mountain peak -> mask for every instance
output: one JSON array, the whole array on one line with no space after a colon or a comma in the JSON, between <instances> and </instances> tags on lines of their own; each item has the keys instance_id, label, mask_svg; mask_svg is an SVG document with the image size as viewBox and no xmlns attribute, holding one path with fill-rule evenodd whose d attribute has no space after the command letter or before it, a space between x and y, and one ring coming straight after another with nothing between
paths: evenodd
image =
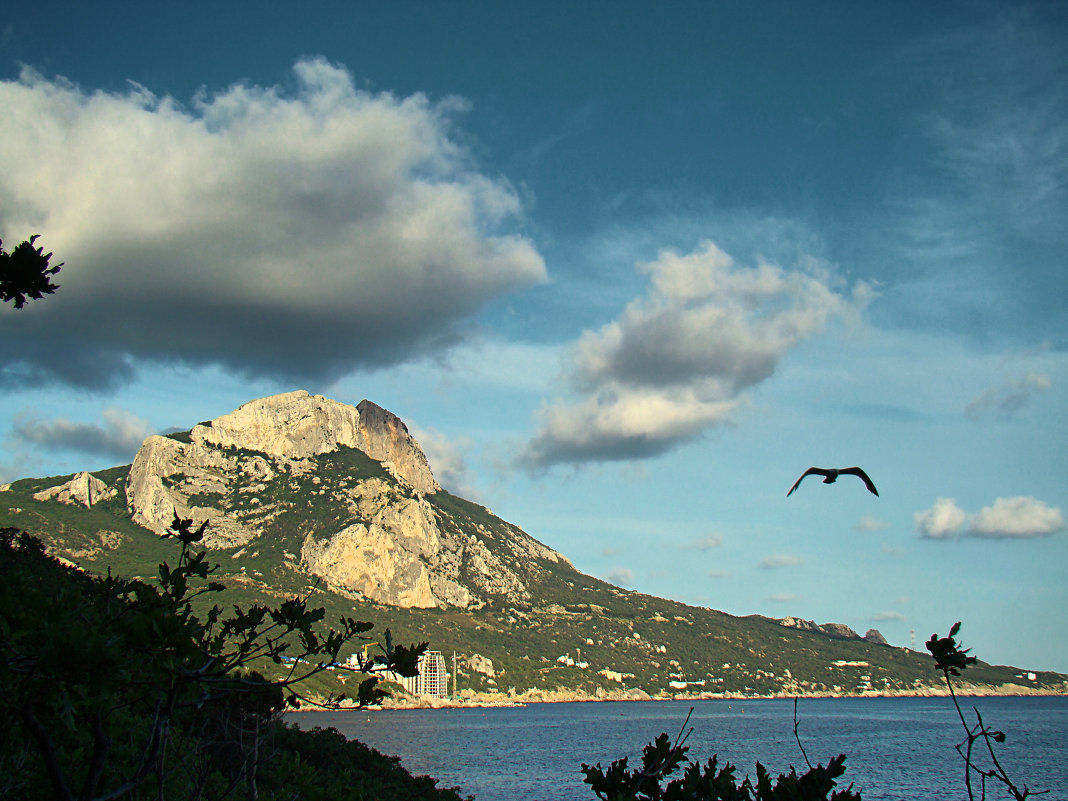
<instances>
[{"instance_id":1,"label":"mountain peak","mask_svg":"<svg viewBox=\"0 0 1068 801\"><path fill-rule=\"evenodd\" d=\"M354 406L299 390L249 401L232 412L193 428L189 436L193 443L225 448L234 447L287 459L303 459L335 451L341 446L357 448L382 463L394 475L410 484L418 493L431 494L441 489L433 477L425 455L400 418L368 400Z\"/></svg>"},{"instance_id":2,"label":"mountain peak","mask_svg":"<svg viewBox=\"0 0 1068 801\"><path fill-rule=\"evenodd\" d=\"M416 496L432 495L440 490L423 452L398 417L367 400L356 407L301 390L252 400L230 413L193 427L188 435L152 436L143 441L131 467L125 493L135 522L161 534L165 532L175 514L197 520L212 519L212 547L243 544L257 537L258 524L233 510L224 513L205 502L227 492L236 477L255 486L273 480L283 472L303 473L310 468L310 461L348 448L358 450L378 462L393 478L411 488Z\"/></svg>"}]
</instances>

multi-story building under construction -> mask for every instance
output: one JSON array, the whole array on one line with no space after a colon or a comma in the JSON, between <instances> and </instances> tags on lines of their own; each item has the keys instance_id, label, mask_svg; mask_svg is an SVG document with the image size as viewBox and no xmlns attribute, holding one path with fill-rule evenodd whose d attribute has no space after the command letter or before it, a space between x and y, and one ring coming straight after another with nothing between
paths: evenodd
<instances>
[{"instance_id":1,"label":"multi-story building under construction","mask_svg":"<svg viewBox=\"0 0 1068 801\"><path fill-rule=\"evenodd\" d=\"M413 677L398 677L407 691L417 695L427 695L445 699L448 695L448 675L444 659L440 651L426 651L418 659L418 675Z\"/></svg>"}]
</instances>

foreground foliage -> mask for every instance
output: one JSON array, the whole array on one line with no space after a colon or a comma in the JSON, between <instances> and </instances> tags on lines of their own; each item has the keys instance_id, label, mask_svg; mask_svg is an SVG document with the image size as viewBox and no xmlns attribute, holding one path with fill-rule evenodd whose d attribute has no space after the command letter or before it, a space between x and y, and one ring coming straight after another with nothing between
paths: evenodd
<instances>
[{"instance_id":1,"label":"foreground foliage","mask_svg":"<svg viewBox=\"0 0 1068 801\"><path fill-rule=\"evenodd\" d=\"M299 704L301 682L334 666L342 648L362 639L373 624L342 617L335 628L321 629L324 610L309 608L307 597L287 600L276 608L256 604L226 613L217 605L198 615L193 601L225 589L210 578L214 570L198 547L205 530L176 517L170 532L180 543L177 563L162 563L155 582L91 576L48 557L40 541L13 528L0 529L0 714L6 725L0 729L0 797L8 799L52 798L83 801L127 798L216 799L227 798L458 798L454 792L435 789L431 780L413 778L392 761L357 744L345 744L340 734L295 732L279 722L282 710ZM427 646L394 646L387 632L381 653L361 659L361 672L388 670L413 676L418 656ZM384 695L370 674L353 694L360 705L377 703ZM332 752L340 763L307 768Z\"/></svg>"},{"instance_id":2,"label":"foreground foliage","mask_svg":"<svg viewBox=\"0 0 1068 801\"><path fill-rule=\"evenodd\" d=\"M756 783L752 782L748 775L739 781L735 776L736 768L729 761L720 768L717 755L713 755L704 765L684 759L688 748L683 744L693 730L686 731L689 715L673 744L664 732L644 748L641 767L628 770L626 757L613 762L608 769L582 764L584 780L603 801L828 801L861 801L861 796L850 788L836 791L837 780L845 771L843 754L832 758L825 768L821 763L813 767L804 756L809 770L800 776L792 766L789 774L780 774L773 783L771 775L761 763L756 763ZM663 781L681 767L681 777ZM795 703L795 737L797 732Z\"/></svg>"}]
</instances>

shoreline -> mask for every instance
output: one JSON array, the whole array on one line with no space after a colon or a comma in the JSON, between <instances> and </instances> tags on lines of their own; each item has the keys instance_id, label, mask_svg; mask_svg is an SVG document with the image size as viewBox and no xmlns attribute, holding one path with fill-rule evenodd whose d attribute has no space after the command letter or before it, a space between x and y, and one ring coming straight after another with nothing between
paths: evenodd
<instances>
[{"instance_id":1,"label":"shoreline","mask_svg":"<svg viewBox=\"0 0 1068 801\"><path fill-rule=\"evenodd\" d=\"M710 693L665 695L651 696L641 690L631 690L597 696L570 692L530 691L515 695L477 694L455 699L405 696L389 696L381 704L370 707L360 707L354 704L344 704L336 709L304 702L298 711L390 711L394 710L519 707L535 704L667 701L698 701L715 700L744 701L819 698L892 698L951 697L947 689L928 687L913 691L852 693L838 693L830 692L797 694L783 692L764 695L751 695L739 693ZM956 690L956 696L963 698L1005 697L1049 697L1068 696L1068 682L1060 690L1011 684L994 687L973 685Z\"/></svg>"}]
</instances>

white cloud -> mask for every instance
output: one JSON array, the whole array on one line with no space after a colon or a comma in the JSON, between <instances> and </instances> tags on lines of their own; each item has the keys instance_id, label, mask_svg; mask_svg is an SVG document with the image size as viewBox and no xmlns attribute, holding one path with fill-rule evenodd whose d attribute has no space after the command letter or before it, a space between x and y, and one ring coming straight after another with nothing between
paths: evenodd
<instances>
[{"instance_id":1,"label":"white cloud","mask_svg":"<svg viewBox=\"0 0 1068 801\"><path fill-rule=\"evenodd\" d=\"M796 556L788 554L774 554L760 561L758 567L762 569L775 569L796 566L802 564L802 560Z\"/></svg>"},{"instance_id":2,"label":"white cloud","mask_svg":"<svg viewBox=\"0 0 1068 801\"><path fill-rule=\"evenodd\" d=\"M972 519L969 531L970 536L992 538L1039 537L1049 535L1065 528L1065 522L1060 509L1051 507L1032 497L1017 496L1006 498L997 498L993 504L980 510Z\"/></svg>"},{"instance_id":3,"label":"white cloud","mask_svg":"<svg viewBox=\"0 0 1068 801\"><path fill-rule=\"evenodd\" d=\"M917 528L924 537L935 539L949 538L955 536L965 524L967 516L963 510L958 507L953 499L938 497L931 508L922 512L915 513L914 517Z\"/></svg>"},{"instance_id":4,"label":"white cloud","mask_svg":"<svg viewBox=\"0 0 1068 801\"><path fill-rule=\"evenodd\" d=\"M771 377L782 357L798 343L823 331L832 318L854 318L871 296L867 285L858 285L848 298L832 288L832 279L818 263L793 272L764 262L750 268L736 266L733 259L709 241L687 256L664 250L655 261L639 266L651 278L647 294L632 301L619 318L596 331L586 331L572 348L569 376L581 399L574 402L556 402L540 410L541 428L528 447L522 460L530 467L544 467L555 463L638 458L658 454L695 437L711 426L724 423L746 402L745 390Z\"/></svg>"},{"instance_id":5,"label":"white cloud","mask_svg":"<svg viewBox=\"0 0 1068 801\"><path fill-rule=\"evenodd\" d=\"M102 410L103 424L79 423L62 418L46 421L29 418L16 419L12 429L15 439L24 443L51 450L70 450L125 459L132 459L145 438L155 432L150 424L130 413L115 407L109 407Z\"/></svg>"},{"instance_id":6,"label":"white cloud","mask_svg":"<svg viewBox=\"0 0 1068 801\"><path fill-rule=\"evenodd\" d=\"M21 362L21 378L57 378L83 387L113 384L130 375L137 359L223 364L242 372L283 377L334 378L356 366L389 364L457 342L463 322L499 294L544 280L545 266L534 246L514 229L521 211L518 195L505 181L480 174L449 129L458 104L356 90L350 73L319 58L296 64L296 90L242 85L198 96L188 107L133 85L125 94L84 91L62 79L48 80L28 70L16 81L0 82L0 212L5 240L40 232L45 246L64 261L59 293L21 315L0 313L0 356L8 367Z\"/></svg>"},{"instance_id":7,"label":"white cloud","mask_svg":"<svg viewBox=\"0 0 1068 801\"><path fill-rule=\"evenodd\" d=\"M606 581L612 584L622 586L630 586L633 582L633 570L623 567L617 567L610 570L606 577Z\"/></svg>"},{"instance_id":8,"label":"white cloud","mask_svg":"<svg viewBox=\"0 0 1068 801\"><path fill-rule=\"evenodd\" d=\"M944 539L960 536L979 538L1031 538L1047 536L1064 529L1066 525L1061 510L1030 496L1018 496L1006 498L997 498L992 505L983 508L973 515L967 515L952 499L938 498L931 509L915 514L917 528L923 538Z\"/></svg>"},{"instance_id":9,"label":"white cloud","mask_svg":"<svg viewBox=\"0 0 1068 801\"><path fill-rule=\"evenodd\" d=\"M711 425L726 421L739 404L739 400L720 400L713 396L702 397L698 388L683 387L660 390L613 388L574 405L557 403L540 410L541 429L529 445L521 461L534 468L558 463L637 458L659 454L676 444L694 437Z\"/></svg>"},{"instance_id":10,"label":"white cloud","mask_svg":"<svg viewBox=\"0 0 1068 801\"><path fill-rule=\"evenodd\" d=\"M793 601L797 600L799 596L797 594L790 592L777 592L768 597L768 600L780 603Z\"/></svg>"}]
</instances>

